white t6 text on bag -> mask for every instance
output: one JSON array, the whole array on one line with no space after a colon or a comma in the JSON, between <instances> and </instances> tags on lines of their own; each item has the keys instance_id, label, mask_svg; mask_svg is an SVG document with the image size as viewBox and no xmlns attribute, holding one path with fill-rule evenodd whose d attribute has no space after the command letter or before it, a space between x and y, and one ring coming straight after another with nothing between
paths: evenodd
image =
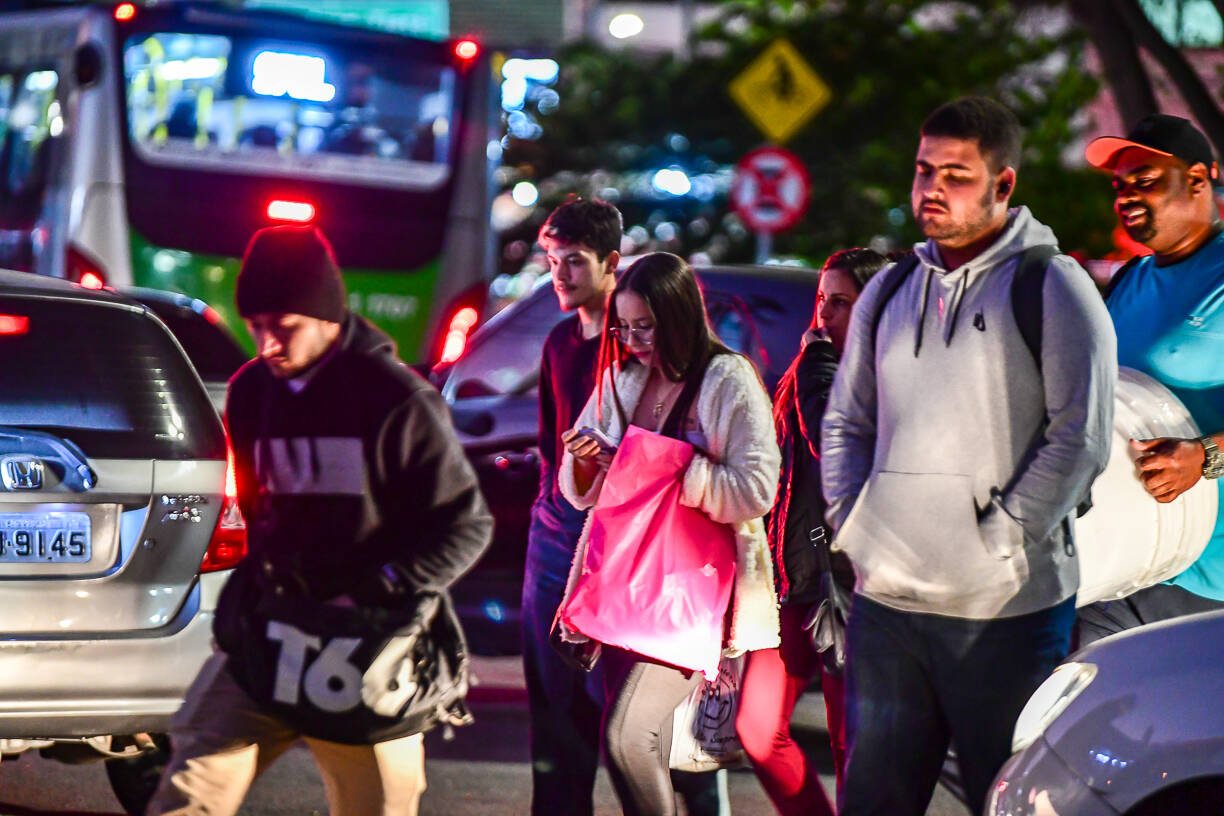
<instances>
[{"instance_id":1,"label":"white t6 text on bag","mask_svg":"<svg viewBox=\"0 0 1224 816\"><path fill-rule=\"evenodd\" d=\"M303 692L309 702L322 711L336 713L351 710L362 702L362 671L348 660L362 641L358 638L337 637L329 641L323 647L319 637L307 634L294 626L276 621L269 621L266 634L269 640L281 643L273 694L275 701L288 705L298 705ZM308 665L308 652L319 652Z\"/></svg>"}]
</instances>

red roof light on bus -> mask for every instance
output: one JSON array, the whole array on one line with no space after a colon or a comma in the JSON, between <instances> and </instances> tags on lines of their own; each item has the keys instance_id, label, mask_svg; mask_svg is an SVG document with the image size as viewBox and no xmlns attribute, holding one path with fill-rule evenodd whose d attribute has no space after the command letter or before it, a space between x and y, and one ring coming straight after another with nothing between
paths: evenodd
<instances>
[{"instance_id":1,"label":"red roof light on bus","mask_svg":"<svg viewBox=\"0 0 1224 816\"><path fill-rule=\"evenodd\" d=\"M79 283L83 288L94 290L99 290L103 288L105 284L104 280L97 274L91 271L86 271L80 276Z\"/></svg>"},{"instance_id":2,"label":"red roof light on bus","mask_svg":"<svg viewBox=\"0 0 1224 816\"><path fill-rule=\"evenodd\" d=\"M455 56L462 60L467 61L475 59L478 55L480 49L478 43L470 39L464 39L455 43L454 48Z\"/></svg>"},{"instance_id":3,"label":"red roof light on bus","mask_svg":"<svg viewBox=\"0 0 1224 816\"><path fill-rule=\"evenodd\" d=\"M304 223L312 221L316 214L316 209L312 203L301 201L294 201L277 199L269 202L266 212L269 219Z\"/></svg>"},{"instance_id":4,"label":"red roof light on bus","mask_svg":"<svg viewBox=\"0 0 1224 816\"><path fill-rule=\"evenodd\" d=\"M11 315L0 314L0 336L13 336L28 334L29 326L29 320L28 316Z\"/></svg>"},{"instance_id":5,"label":"red roof light on bus","mask_svg":"<svg viewBox=\"0 0 1224 816\"><path fill-rule=\"evenodd\" d=\"M136 14L136 6L132 3L121 3L115 7L114 14L115 21L126 22L133 20Z\"/></svg>"}]
</instances>

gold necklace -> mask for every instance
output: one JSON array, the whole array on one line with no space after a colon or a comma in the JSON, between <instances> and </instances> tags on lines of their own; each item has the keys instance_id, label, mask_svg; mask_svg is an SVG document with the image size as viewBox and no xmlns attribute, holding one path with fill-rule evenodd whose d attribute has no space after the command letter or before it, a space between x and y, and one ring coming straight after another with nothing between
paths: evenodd
<instances>
[{"instance_id":1,"label":"gold necklace","mask_svg":"<svg viewBox=\"0 0 1224 816\"><path fill-rule=\"evenodd\" d=\"M667 387L667 390L662 392L652 408L652 416L656 419L660 417L662 413L667 400L675 388L675 384L668 381L664 381L664 386L660 387Z\"/></svg>"}]
</instances>

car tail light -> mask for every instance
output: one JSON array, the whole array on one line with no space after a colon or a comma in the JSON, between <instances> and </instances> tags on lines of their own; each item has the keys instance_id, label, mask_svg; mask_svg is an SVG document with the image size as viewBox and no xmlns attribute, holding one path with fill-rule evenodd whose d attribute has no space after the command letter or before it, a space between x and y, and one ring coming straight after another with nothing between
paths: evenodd
<instances>
[{"instance_id":1,"label":"car tail light","mask_svg":"<svg viewBox=\"0 0 1224 816\"><path fill-rule=\"evenodd\" d=\"M227 464L225 480L225 494L219 519L201 565L201 572L205 573L233 568L247 555L247 529L238 504L232 449L227 454Z\"/></svg>"},{"instance_id":2,"label":"car tail light","mask_svg":"<svg viewBox=\"0 0 1224 816\"><path fill-rule=\"evenodd\" d=\"M215 326L220 326L224 325L224 321L219 312L217 312L212 306L205 306L201 313L204 318L211 324Z\"/></svg>"},{"instance_id":3,"label":"car tail light","mask_svg":"<svg viewBox=\"0 0 1224 816\"><path fill-rule=\"evenodd\" d=\"M11 315L0 314L0 336L13 336L28 334L29 326L29 320L28 316Z\"/></svg>"},{"instance_id":4,"label":"car tail light","mask_svg":"<svg viewBox=\"0 0 1224 816\"><path fill-rule=\"evenodd\" d=\"M313 220L316 214L316 207L309 202L280 199L274 199L268 203L266 210L267 218L274 220L306 223Z\"/></svg>"},{"instance_id":5,"label":"car tail light","mask_svg":"<svg viewBox=\"0 0 1224 816\"><path fill-rule=\"evenodd\" d=\"M442 353L440 359L440 363L450 363L459 359L466 347L469 333L479 320L479 315L477 310L469 305L459 309L452 317L445 338Z\"/></svg>"},{"instance_id":6,"label":"car tail light","mask_svg":"<svg viewBox=\"0 0 1224 816\"><path fill-rule=\"evenodd\" d=\"M88 289L102 289L106 284L107 279L102 265L78 247L70 245L66 251L66 278Z\"/></svg>"},{"instance_id":7,"label":"car tail light","mask_svg":"<svg viewBox=\"0 0 1224 816\"><path fill-rule=\"evenodd\" d=\"M116 6L114 10L114 17L116 21L123 22L129 22L136 16L136 7L133 3L125 2Z\"/></svg>"}]
</instances>

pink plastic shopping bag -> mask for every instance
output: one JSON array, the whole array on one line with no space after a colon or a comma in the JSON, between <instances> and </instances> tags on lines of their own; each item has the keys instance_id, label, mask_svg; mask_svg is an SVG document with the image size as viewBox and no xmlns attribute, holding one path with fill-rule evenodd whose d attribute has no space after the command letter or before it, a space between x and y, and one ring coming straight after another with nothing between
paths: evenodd
<instances>
[{"instance_id":1,"label":"pink plastic shopping bag","mask_svg":"<svg viewBox=\"0 0 1224 816\"><path fill-rule=\"evenodd\" d=\"M726 612L735 578L735 534L729 525L713 521L702 511L679 504L682 480L694 453L690 444L631 426L622 440L592 512L588 547L579 582L560 614L566 626L590 638L679 667L700 671L710 680L718 675Z\"/></svg>"}]
</instances>

